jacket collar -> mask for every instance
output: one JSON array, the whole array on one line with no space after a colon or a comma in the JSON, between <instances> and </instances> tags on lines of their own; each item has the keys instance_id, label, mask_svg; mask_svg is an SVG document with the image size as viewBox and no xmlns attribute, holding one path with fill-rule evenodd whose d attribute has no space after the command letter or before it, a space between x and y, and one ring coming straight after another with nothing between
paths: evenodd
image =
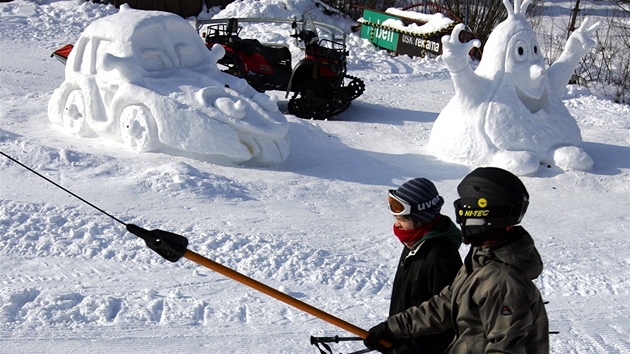
<instances>
[{"instance_id":1,"label":"jacket collar","mask_svg":"<svg viewBox=\"0 0 630 354\"><path fill-rule=\"evenodd\" d=\"M490 246L486 247L473 247L472 261L470 265L474 269L481 267L493 261L497 261L511 265L527 275L531 279L535 279L542 273L543 267L542 259L536 248L533 240L526 230L519 226L516 226L501 239Z\"/></svg>"}]
</instances>

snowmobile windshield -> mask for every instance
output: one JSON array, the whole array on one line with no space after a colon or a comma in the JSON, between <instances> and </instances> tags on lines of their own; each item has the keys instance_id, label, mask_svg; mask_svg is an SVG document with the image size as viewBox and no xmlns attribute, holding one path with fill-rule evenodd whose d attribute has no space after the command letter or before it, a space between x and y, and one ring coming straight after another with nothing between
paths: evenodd
<instances>
[{"instance_id":1,"label":"snowmobile windshield","mask_svg":"<svg viewBox=\"0 0 630 354\"><path fill-rule=\"evenodd\" d=\"M311 17L307 12L303 17L302 22L302 32L306 34L307 32L308 34L309 35L305 37L308 38L308 43L316 43L318 40L318 36L317 29Z\"/></svg>"}]
</instances>

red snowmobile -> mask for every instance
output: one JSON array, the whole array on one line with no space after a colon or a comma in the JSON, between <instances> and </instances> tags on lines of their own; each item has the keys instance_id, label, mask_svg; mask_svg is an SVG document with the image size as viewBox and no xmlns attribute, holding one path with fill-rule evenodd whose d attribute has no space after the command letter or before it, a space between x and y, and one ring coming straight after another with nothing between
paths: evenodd
<instances>
[{"instance_id":1,"label":"red snowmobile","mask_svg":"<svg viewBox=\"0 0 630 354\"><path fill-rule=\"evenodd\" d=\"M296 20L274 19L248 19L198 20L198 27L209 49L215 44L223 45L227 54L217 62L221 70L228 73L245 79L252 87L261 92L269 90L279 90L286 91L286 97L293 92L287 106L290 113L302 118L325 119L339 114L347 109L352 101L363 93L365 86L362 80L347 74L345 35L341 29L331 25L320 23L315 24L307 13L299 26ZM240 37L241 28L238 22L290 22L294 33L290 35L303 45L305 56L293 68L291 54L286 44L262 44L256 39L245 39ZM325 31L332 35L332 39L319 39L318 30Z\"/></svg>"}]
</instances>

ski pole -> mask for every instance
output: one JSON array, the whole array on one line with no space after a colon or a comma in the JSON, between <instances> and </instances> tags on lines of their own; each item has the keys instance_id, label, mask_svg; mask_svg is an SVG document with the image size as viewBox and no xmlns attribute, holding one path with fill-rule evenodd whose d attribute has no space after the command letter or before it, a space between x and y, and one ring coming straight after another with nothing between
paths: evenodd
<instances>
[{"instance_id":1,"label":"ski pole","mask_svg":"<svg viewBox=\"0 0 630 354\"><path fill-rule=\"evenodd\" d=\"M337 336L331 337L318 337L310 336L310 343L315 346L319 350L320 354L333 354L333 351L330 345L326 343L339 343L342 341L358 341L364 339L360 337L341 337ZM372 351L371 349L363 349L365 350L356 351L348 354L357 354L366 353Z\"/></svg>"},{"instance_id":2,"label":"ski pole","mask_svg":"<svg viewBox=\"0 0 630 354\"><path fill-rule=\"evenodd\" d=\"M184 236L158 229L148 230L133 224L128 224L113 216L41 174L0 150L0 154L41 178L78 199L115 221L125 226L128 231L144 240L148 247L170 262L175 262L183 257L239 282L254 289L264 293L298 309L310 314L360 337L366 339L368 332L352 324L281 292L218 263L187 249L188 241ZM379 343L388 349L392 344L383 340Z\"/></svg>"}]
</instances>

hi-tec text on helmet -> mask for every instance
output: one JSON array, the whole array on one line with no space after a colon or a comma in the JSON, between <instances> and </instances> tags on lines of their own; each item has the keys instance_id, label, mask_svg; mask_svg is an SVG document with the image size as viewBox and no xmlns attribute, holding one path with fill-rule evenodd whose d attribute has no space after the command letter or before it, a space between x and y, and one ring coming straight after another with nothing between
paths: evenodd
<instances>
[{"instance_id":1,"label":"hi-tec text on helmet","mask_svg":"<svg viewBox=\"0 0 630 354\"><path fill-rule=\"evenodd\" d=\"M489 215L490 211L488 210L459 210L459 216L467 217L470 218L474 218L485 217Z\"/></svg>"}]
</instances>

